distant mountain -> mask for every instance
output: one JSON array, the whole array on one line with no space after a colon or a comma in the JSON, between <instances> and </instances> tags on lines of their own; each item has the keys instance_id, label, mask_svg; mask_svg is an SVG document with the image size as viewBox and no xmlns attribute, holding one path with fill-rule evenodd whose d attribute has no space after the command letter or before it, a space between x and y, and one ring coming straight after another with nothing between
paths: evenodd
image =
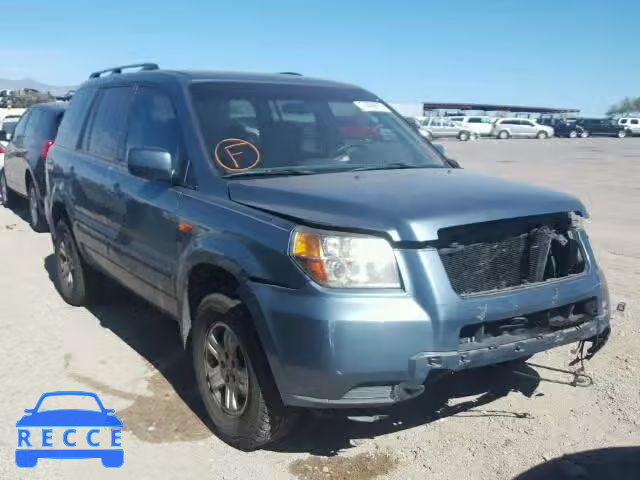
<instances>
[{"instance_id":1,"label":"distant mountain","mask_svg":"<svg viewBox=\"0 0 640 480\"><path fill-rule=\"evenodd\" d=\"M0 90L10 89L13 90L27 88L32 88L44 92L48 91L54 95L62 95L71 89L76 88L72 86L57 86L44 84L32 79L28 78L18 80L6 79L0 78Z\"/></svg>"}]
</instances>

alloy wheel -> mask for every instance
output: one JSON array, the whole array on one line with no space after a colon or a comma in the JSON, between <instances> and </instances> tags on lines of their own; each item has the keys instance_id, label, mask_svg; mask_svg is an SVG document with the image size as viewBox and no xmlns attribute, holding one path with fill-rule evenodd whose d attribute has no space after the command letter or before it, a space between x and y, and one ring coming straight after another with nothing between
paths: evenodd
<instances>
[{"instance_id":1,"label":"alloy wheel","mask_svg":"<svg viewBox=\"0 0 640 480\"><path fill-rule=\"evenodd\" d=\"M66 236L65 236L59 240L57 251L58 267L58 274L65 287L69 291L73 290L75 268L71 254L70 243L69 245L70 239Z\"/></svg>"},{"instance_id":2,"label":"alloy wheel","mask_svg":"<svg viewBox=\"0 0 640 480\"><path fill-rule=\"evenodd\" d=\"M31 222L32 225L38 225L39 221L39 210L37 198L35 193L35 189L31 186L29 189L29 207Z\"/></svg>"},{"instance_id":3,"label":"alloy wheel","mask_svg":"<svg viewBox=\"0 0 640 480\"><path fill-rule=\"evenodd\" d=\"M215 402L226 415L233 416L240 416L246 409L248 403L250 388L248 366L246 353L240 344L237 336L230 327L223 323L217 322L210 327L205 337L204 344L204 365L210 394Z\"/></svg>"}]
</instances>

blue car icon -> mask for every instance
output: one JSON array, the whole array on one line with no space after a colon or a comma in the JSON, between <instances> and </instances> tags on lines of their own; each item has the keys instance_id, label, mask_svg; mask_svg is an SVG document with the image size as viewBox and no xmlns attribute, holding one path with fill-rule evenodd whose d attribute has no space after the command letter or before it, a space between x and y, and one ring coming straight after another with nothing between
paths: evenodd
<instances>
[{"instance_id":1,"label":"blue car icon","mask_svg":"<svg viewBox=\"0 0 640 480\"><path fill-rule=\"evenodd\" d=\"M25 409L25 415L15 424L18 428L18 446L15 456L18 467L35 467L39 458L72 459L100 458L104 467L121 467L125 458L122 448L104 448L105 445L120 447L120 430L124 424L114 415L114 409L106 409L97 395L91 392L77 391L58 391L45 393L41 396L33 409ZM42 403L56 397L84 398L82 400L94 400L97 405L94 409L44 409ZM86 438L87 448L74 448L82 441L76 427L99 427L89 429ZM61 438L67 448L57 448L59 445L53 445L52 434L54 428L64 431ZM100 438L101 428L110 432L109 438Z\"/></svg>"}]
</instances>

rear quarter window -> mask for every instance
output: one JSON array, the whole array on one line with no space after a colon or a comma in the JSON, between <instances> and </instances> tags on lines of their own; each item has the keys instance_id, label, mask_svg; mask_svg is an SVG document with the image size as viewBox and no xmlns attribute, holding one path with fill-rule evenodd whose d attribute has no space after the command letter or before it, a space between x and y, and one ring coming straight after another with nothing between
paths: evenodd
<instances>
[{"instance_id":1,"label":"rear quarter window","mask_svg":"<svg viewBox=\"0 0 640 480\"><path fill-rule=\"evenodd\" d=\"M87 88L79 90L73 97L60 124L56 139L56 144L66 148L75 149L77 146L83 124L93 97L94 91Z\"/></svg>"}]
</instances>

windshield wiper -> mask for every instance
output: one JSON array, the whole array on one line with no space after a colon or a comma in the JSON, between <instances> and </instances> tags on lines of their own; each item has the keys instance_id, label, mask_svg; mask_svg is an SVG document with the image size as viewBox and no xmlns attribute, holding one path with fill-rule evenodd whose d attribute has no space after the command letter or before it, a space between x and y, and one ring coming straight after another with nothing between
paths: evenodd
<instances>
[{"instance_id":1,"label":"windshield wiper","mask_svg":"<svg viewBox=\"0 0 640 480\"><path fill-rule=\"evenodd\" d=\"M250 177L265 176L282 176L305 175L309 175L319 173L313 170L300 169L284 168L280 168L278 169L248 170L247 171L231 173L222 176L222 178Z\"/></svg>"},{"instance_id":2,"label":"windshield wiper","mask_svg":"<svg viewBox=\"0 0 640 480\"><path fill-rule=\"evenodd\" d=\"M365 166L354 168L348 170L353 172L358 171L380 170L393 169L410 169L429 168L433 168L425 165L415 165L399 162L392 162L379 165L375 165Z\"/></svg>"}]
</instances>

